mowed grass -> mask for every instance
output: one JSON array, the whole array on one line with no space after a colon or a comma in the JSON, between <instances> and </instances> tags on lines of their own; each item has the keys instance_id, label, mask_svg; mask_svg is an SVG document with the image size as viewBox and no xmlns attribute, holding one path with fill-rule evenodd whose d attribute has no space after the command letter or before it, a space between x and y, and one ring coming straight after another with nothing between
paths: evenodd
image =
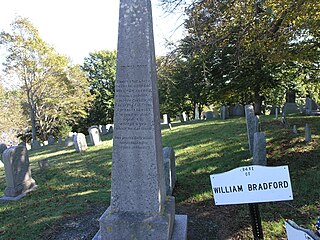
<instances>
[{"instance_id":1,"label":"mowed grass","mask_svg":"<svg viewBox=\"0 0 320 240\"><path fill-rule=\"evenodd\" d=\"M67 218L84 216L95 205L103 205L108 206L110 200L112 139L110 135L103 138L103 144L96 146L92 146L84 153L76 153L73 147L53 146L47 146L38 151L29 151L32 173L32 177L37 181L38 189L19 201L0 203L0 239L45 239L48 231L52 231L62 221ZM292 130L282 127L280 120L276 120L271 116L261 116L262 131L266 133L267 141L268 165L274 166L283 165L289 165L294 197L293 201L260 204L261 215L265 239L286 239L284 224L285 219L291 219L303 226L312 229L320 210L319 196L320 182L320 117L291 116L287 119L291 125L297 125L298 134L293 134ZM169 146L174 148L176 154L177 174L177 182L174 194L177 206L188 205L196 205L201 202L213 202L212 193L209 174L224 172L240 166L251 165L251 160L248 148L245 118L233 118L228 120L198 121L177 124L173 123L173 131L163 126L162 134L163 147ZM247 224L250 220L244 210L240 210L237 216L230 216L230 225L234 221L243 222L243 228L227 234L230 236L240 236L240 239L252 239L251 230ZM312 128L312 142L307 145L304 141L304 126L307 121ZM38 168L37 160L48 159L51 165L49 169L42 171ZM4 169L0 167L0 191L5 190L5 182ZM216 213L219 214L219 206ZM219 222L214 223L219 226Z\"/></svg>"}]
</instances>

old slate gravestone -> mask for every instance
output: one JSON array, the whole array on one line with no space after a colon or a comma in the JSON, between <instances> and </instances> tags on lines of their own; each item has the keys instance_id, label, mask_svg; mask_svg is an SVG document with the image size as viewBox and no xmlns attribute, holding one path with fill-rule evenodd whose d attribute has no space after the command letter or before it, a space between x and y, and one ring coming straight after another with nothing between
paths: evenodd
<instances>
[{"instance_id":1,"label":"old slate gravestone","mask_svg":"<svg viewBox=\"0 0 320 240\"><path fill-rule=\"evenodd\" d=\"M101 144L101 140L100 136L99 127L97 126L91 126L88 130L91 142L94 146L96 146L100 144Z\"/></svg>"},{"instance_id":2,"label":"old slate gravestone","mask_svg":"<svg viewBox=\"0 0 320 240\"><path fill-rule=\"evenodd\" d=\"M153 35L151 5L150 0L120 0L119 29L115 99L113 145L111 202L109 207L100 219L100 230L93 239L104 239L121 240L125 239L164 240L174 239L178 235L176 230L182 229L180 239L186 239L186 216L175 216L175 205L174 198L166 195L160 124L160 116L156 74L156 70Z\"/></svg>"},{"instance_id":3,"label":"old slate gravestone","mask_svg":"<svg viewBox=\"0 0 320 240\"><path fill-rule=\"evenodd\" d=\"M20 145L11 147L4 151L3 156L3 160L5 171L6 187L4 192L5 196L0 199L1 200L18 200L23 197L29 192L33 190L37 186L34 180L31 176L31 170L29 165L29 161L28 152L25 146Z\"/></svg>"},{"instance_id":4,"label":"old slate gravestone","mask_svg":"<svg viewBox=\"0 0 320 240\"><path fill-rule=\"evenodd\" d=\"M258 132L254 133L254 143L253 141L254 146L253 153L253 159L252 164L255 165L260 165L265 166L267 165L266 148L266 141L265 134L262 132Z\"/></svg>"},{"instance_id":5,"label":"old slate gravestone","mask_svg":"<svg viewBox=\"0 0 320 240\"><path fill-rule=\"evenodd\" d=\"M195 104L195 108L194 113L195 118L193 119L197 120L201 120L200 119L199 107L198 104Z\"/></svg>"},{"instance_id":6,"label":"old slate gravestone","mask_svg":"<svg viewBox=\"0 0 320 240\"><path fill-rule=\"evenodd\" d=\"M54 145L56 143L56 139L53 137L55 136L49 135L48 140L48 145Z\"/></svg>"}]
</instances>

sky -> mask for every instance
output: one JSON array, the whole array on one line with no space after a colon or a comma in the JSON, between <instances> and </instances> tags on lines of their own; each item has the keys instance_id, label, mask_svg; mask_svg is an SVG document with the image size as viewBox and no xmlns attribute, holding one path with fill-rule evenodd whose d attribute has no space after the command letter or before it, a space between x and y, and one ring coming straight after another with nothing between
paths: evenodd
<instances>
[{"instance_id":1,"label":"sky","mask_svg":"<svg viewBox=\"0 0 320 240\"><path fill-rule=\"evenodd\" d=\"M88 57L90 52L101 50L115 50L117 46L118 12L119 12L119 0L8 0L1 3L0 14L0 30L10 31L10 23L18 16L27 17L39 31L41 38L56 49L58 53L63 54L71 58L73 63L82 64L84 57ZM164 13L157 0L151 0L153 8L153 18L156 55L163 55L168 51L165 47L166 40L175 41L181 38L183 29L180 26L183 20L180 14L169 15ZM0 61L4 62L4 55L2 51L0 54Z\"/></svg>"}]
</instances>

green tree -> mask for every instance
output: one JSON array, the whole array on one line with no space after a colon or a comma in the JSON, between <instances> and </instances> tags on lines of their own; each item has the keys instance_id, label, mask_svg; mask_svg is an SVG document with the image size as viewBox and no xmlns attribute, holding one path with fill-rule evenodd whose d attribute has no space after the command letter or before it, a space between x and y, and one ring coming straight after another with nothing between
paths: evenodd
<instances>
[{"instance_id":1,"label":"green tree","mask_svg":"<svg viewBox=\"0 0 320 240\"><path fill-rule=\"evenodd\" d=\"M91 94L95 96L92 107L89 112L89 116L87 120L89 125L100 124L105 124L113 122L114 109L114 95L115 89L116 67L116 51L101 50L89 54L89 57L85 58L82 68L86 73L89 81Z\"/></svg>"},{"instance_id":2,"label":"green tree","mask_svg":"<svg viewBox=\"0 0 320 240\"><path fill-rule=\"evenodd\" d=\"M276 88L280 86L289 86L304 74L309 85L310 83L308 76L318 76L319 68L319 17L320 3L315 0L243 0L198 0L188 7L186 12L187 16L185 24L188 33L180 45L180 51L187 52L192 56L199 55L204 70L202 76L211 82L211 86L215 86L215 92L221 93L212 95L212 100L224 99L234 101L254 102L256 113L260 113L262 100ZM283 71L291 72L290 67L298 70L295 79L283 79ZM178 0L162 0L170 6L175 6L187 2Z\"/></svg>"},{"instance_id":3,"label":"green tree","mask_svg":"<svg viewBox=\"0 0 320 240\"><path fill-rule=\"evenodd\" d=\"M79 67L70 67L68 60L65 56L56 53L54 49L41 39L37 30L27 18L17 18L12 24L12 33L5 32L1 32L0 37L0 46L5 47L8 53L4 64L6 73L13 76L19 81L19 85L26 95L26 104L31 124L32 134L31 138L35 140L39 136L42 140L46 140L48 133L59 135L59 130L63 124L70 124L78 118L85 115L84 111L84 107L88 105L90 100L90 95L88 86L83 75L80 74Z\"/></svg>"}]
</instances>

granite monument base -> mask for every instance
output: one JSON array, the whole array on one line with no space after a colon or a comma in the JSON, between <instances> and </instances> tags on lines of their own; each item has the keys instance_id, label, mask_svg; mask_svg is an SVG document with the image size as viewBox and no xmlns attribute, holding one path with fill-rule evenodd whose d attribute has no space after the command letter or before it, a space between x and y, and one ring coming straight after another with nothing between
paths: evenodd
<instances>
[{"instance_id":1,"label":"granite monument base","mask_svg":"<svg viewBox=\"0 0 320 240\"><path fill-rule=\"evenodd\" d=\"M177 239L186 239L187 221L187 216L174 215L175 210L174 199L173 197L167 197L165 208L163 214L156 214L152 216L143 213L121 212L115 212L109 207L100 219L100 230L92 240L102 240L111 239L115 240L119 239L141 239L148 240L161 239L166 240ZM185 235L185 238L180 238L180 234ZM172 238L175 236L179 236L178 238Z\"/></svg>"},{"instance_id":2,"label":"granite monument base","mask_svg":"<svg viewBox=\"0 0 320 240\"><path fill-rule=\"evenodd\" d=\"M35 189L39 186L37 185L33 185L31 188L25 191L19 195L13 197L7 196L6 195L0 198L0 202L3 201L17 201L24 197L29 193L35 190L37 190Z\"/></svg>"}]
</instances>

